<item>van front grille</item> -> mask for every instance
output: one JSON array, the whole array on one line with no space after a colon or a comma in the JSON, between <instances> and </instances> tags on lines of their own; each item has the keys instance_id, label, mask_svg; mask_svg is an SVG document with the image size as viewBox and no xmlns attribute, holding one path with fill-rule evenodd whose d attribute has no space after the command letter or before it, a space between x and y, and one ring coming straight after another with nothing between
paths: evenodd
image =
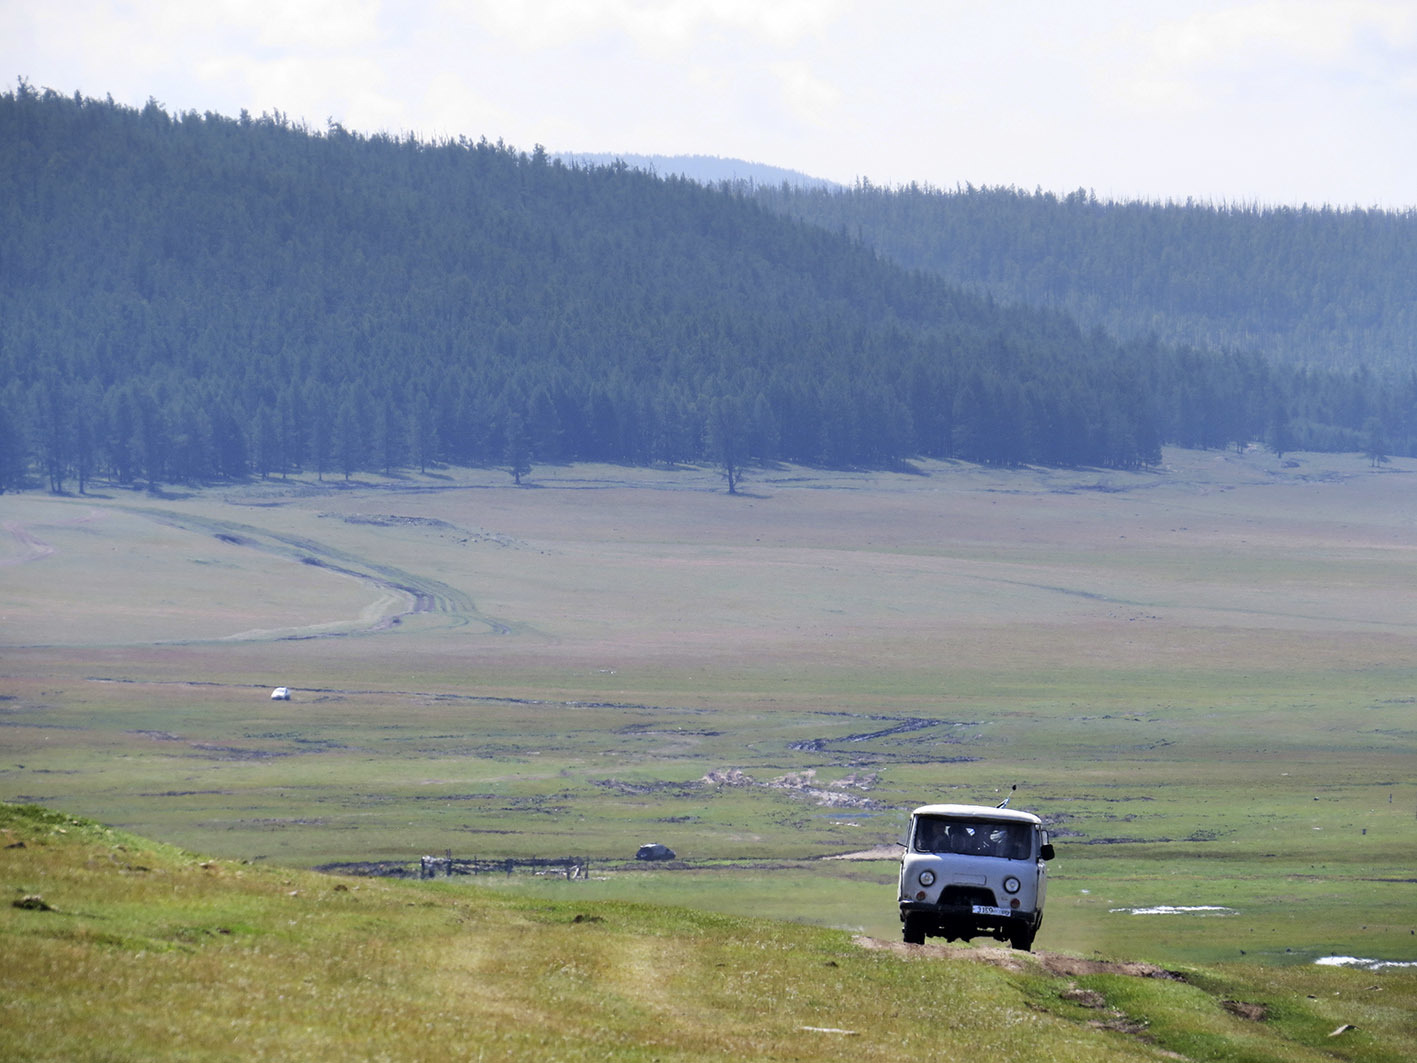
<instances>
[{"instance_id":1,"label":"van front grille","mask_svg":"<svg viewBox=\"0 0 1417 1063\"><path fill-rule=\"evenodd\" d=\"M996 906L996 900L993 892L987 889L969 886L950 885L944 888L939 899L939 904L954 906L971 906L975 905Z\"/></svg>"}]
</instances>

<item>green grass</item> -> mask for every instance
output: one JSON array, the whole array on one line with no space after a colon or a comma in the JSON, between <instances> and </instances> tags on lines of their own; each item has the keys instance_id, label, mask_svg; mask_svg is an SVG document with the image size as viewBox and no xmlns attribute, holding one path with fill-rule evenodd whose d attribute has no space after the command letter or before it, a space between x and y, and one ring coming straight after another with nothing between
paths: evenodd
<instances>
[{"instance_id":1,"label":"green grass","mask_svg":"<svg viewBox=\"0 0 1417 1063\"><path fill-rule=\"evenodd\" d=\"M596 467L537 470L535 489L515 490L500 471L452 470L400 481L255 483L161 498L111 488L87 499L5 495L0 516L26 534L0 541L0 798L54 807L227 860L294 868L354 860L409 860L450 849L460 857L589 855L597 877L581 884L522 877L488 886L494 896L558 904L637 902L898 937L891 863L819 860L898 840L910 806L933 800L994 801L1018 782L1017 806L1042 813L1059 836L1041 948L1179 964L1238 962L1262 970L1300 966L1325 953L1416 959L1407 869L1417 862L1412 594L1416 465L1373 474L1360 458L1310 457L1288 470L1268 456L1169 453L1167 472L1130 474L926 466L923 475L764 470L746 498L727 498L710 470L667 472ZM1220 903L1235 916L1131 916L1113 908ZM685 859L673 870L635 867L632 853L645 840L669 843ZM435 607L380 627L409 603L397 586L419 590ZM736 769L751 783L712 786L705 776ZM870 801L860 809L826 804L831 792ZM295 701L269 702L272 686L291 685ZM783 785L814 770L812 788ZM892 731L912 718L937 726Z\"/></svg>"},{"instance_id":2,"label":"green grass","mask_svg":"<svg viewBox=\"0 0 1417 1063\"><path fill-rule=\"evenodd\" d=\"M0 881L13 899L40 897L49 910L0 908L0 1058L20 1060L428 1059L813 1060L980 1059L1098 1061L1156 1059L1171 1051L1196 1060L1400 1060L1404 1055L1417 976L1320 968L1187 968L1179 981L1096 961L1034 958L1001 949L880 947L844 931L646 903L541 897L476 885L349 879L207 858L35 806L0 805ZM1237 1018L1225 1001L1264 1005L1264 1020ZM1341 1021L1359 1027L1339 1041L1325 1036Z\"/></svg>"}]
</instances>

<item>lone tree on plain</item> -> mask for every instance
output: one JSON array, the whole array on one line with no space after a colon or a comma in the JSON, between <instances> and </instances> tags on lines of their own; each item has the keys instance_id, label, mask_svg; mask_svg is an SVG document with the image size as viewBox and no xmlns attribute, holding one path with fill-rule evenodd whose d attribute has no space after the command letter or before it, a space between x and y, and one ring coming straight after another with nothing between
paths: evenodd
<instances>
[{"instance_id":1,"label":"lone tree on plain","mask_svg":"<svg viewBox=\"0 0 1417 1063\"><path fill-rule=\"evenodd\" d=\"M1271 412L1269 428L1268 441L1271 449L1277 458L1282 459L1286 453L1292 450L1294 446L1294 432L1287 412L1282 406L1276 405Z\"/></svg>"},{"instance_id":2,"label":"lone tree on plain","mask_svg":"<svg viewBox=\"0 0 1417 1063\"><path fill-rule=\"evenodd\" d=\"M727 482L729 494L736 494L740 482L748 445L748 417L742 401L732 396L721 396L712 401L706 426L708 451L721 470Z\"/></svg>"},{"instance_id":3,"label":"lone tree on plain","mask_svg":"<svg viewBox=\"0 0 1417 1063\"><path fill-rule=\"evenodd\" d=\"M522 477L531 472L531 450L530 441L524 421L520 415L514 413L508 416L506 431L506 444L505 461L516 485L522 485Z\"/></svg>"},{"instance_id":4,"label":"lone tree on plain","mask_svg":"<svg viewBox=\"0 0 1417 1063\"><path fill-rule=\"evenodd\" d=\"M1370 462L1370 467L1374 469L1389 462L1390 458L1387 452L1387 444L1382 425L1377 417L1369 417L1364 426L1365 440L1365 452Z\"/></svg>"}]
</instances>

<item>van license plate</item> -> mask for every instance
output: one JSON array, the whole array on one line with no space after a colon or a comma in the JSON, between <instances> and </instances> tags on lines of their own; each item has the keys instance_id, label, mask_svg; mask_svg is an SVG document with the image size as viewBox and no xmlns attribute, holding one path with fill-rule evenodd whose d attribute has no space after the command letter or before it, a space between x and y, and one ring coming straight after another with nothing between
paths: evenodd
<instances>
[{"instance_id":1,"label":"van license plate","mask_svg":"<svg viewBox=\"0 0 1417 1063\"><path fill-rule=\"evenodd\" d=\"M1007 917L1012 914L1010 910L1005 908L989 906L975 905L971 908L974 915L988 915L1002 917Z\"/></svg>"}]
</instances>

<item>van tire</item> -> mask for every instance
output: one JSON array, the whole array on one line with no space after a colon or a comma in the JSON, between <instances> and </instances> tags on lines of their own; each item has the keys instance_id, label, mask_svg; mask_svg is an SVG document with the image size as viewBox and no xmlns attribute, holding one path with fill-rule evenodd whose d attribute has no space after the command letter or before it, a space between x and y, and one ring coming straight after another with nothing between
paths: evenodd
<instances>
[{"instance_id":1,"label":"van tire","mask_svg":"<svg viewBox=\"0 0 1417 1063\"><path fill-rule=\"evenodd\" d=\"M1009 937L1011 947L1016 950L1026 952L1030 951L1036 932L1036 928L1032 927L1013 929Z\"/></svg>"},{"instance_id":2,"label":"van tire","mask_svg":"<svg viewBox=\"0 0 1417 1063\"><path fill-rule=\"evenodd\" d=\"M926 936L925 921L917 913L906 913L903 929L903 939L906 944L924 945Z\"/></svg>"}]
</instances>

